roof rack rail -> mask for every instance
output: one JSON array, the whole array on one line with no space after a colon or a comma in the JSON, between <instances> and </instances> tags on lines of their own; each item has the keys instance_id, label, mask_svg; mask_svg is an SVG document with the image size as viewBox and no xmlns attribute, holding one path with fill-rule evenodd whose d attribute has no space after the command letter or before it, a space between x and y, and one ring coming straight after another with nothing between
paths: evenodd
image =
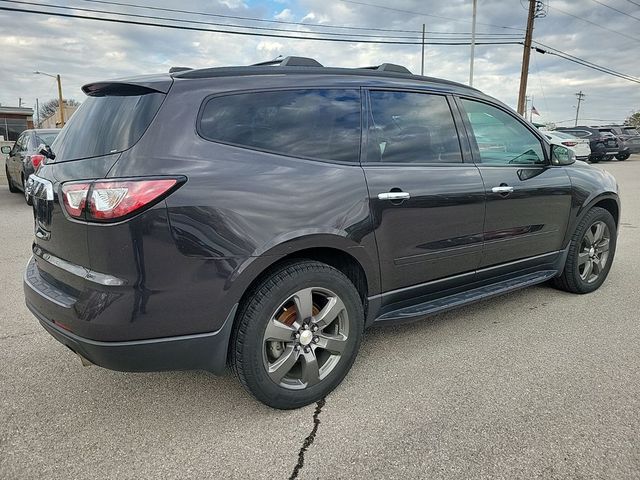
<instances>
[{"instance_id":1,"label":"roof rack rail","mask_svg":"<svg viewBox=\"0 0 640 480\"><path fill-rule=\"evenodd\" d=\"M405 67L400 65L389 63L384 63L377 66L363 67L359 67L360 69L364 69L380 71L397 73L408 74L412 75L412 72Z\"/></svg>"},{"instance_id":2,"label":"roof rack rail","mask_svg":"<svg viewBox=\"0 0 640 480\"><path fill-rule=\"evenodd\" d=\"M262 62L251 65L254 66L268 66L275 65L284 66L315 67L324 67L318 61L312 58L306 57L292 56L288 56L283 58L277 58L273 60L269 61Z\"/></svg>"},{"instance_id":3,"label":"roof rack rail","mask_svg":"<svg viewBox=\"0 0 640 480\"><path fill-rule=\"evenodd\" d=\"M175 73L192 70L194 69L190 67L172 67L169 69L169 73Z\"/></svg>"}]
</instances>

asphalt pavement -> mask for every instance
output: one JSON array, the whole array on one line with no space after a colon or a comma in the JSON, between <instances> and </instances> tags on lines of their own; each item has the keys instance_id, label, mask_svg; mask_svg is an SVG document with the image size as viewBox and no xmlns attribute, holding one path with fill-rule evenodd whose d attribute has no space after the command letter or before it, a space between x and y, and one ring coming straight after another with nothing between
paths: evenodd
<instances>
[{"instance_id":1,"label":"asphalt pavement","mask_svg":"<svg viewBox=\"0 0 640 480\"><path fill-rule=\"evenodd\" d=\"M186 479L288 479L295 470L300 479L482 479L640 479L640 155L623 162L600 164L616 176L621 187L623 205L617 255L608 279L599 291L584 296L570 295L545 285L526 289L408 325L368 331L352 372L322 406L314 405L294 411L276 411L254 401L230 374L219 378L203 372L123 373L85 366L67 349L47 334L23 305L22 272L31 252L32 214L20 194L10 194L5 184L0 186L0 479Z\"/></svg>"}]
</instances>

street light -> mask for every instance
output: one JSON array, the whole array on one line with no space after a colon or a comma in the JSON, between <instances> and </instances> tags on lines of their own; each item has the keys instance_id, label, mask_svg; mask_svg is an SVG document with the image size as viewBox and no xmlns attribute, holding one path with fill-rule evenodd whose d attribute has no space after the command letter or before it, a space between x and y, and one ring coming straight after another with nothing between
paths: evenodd
<instances>
[{"instance_id":1,"label":"street light","mask_svg":"<svg viewBox=\"0 0 640 480\"><path fill-rule=\"evenodd\" d=\"M62 92L61 82L61 78L59 74L53 75L44 72L36 71L35 70L34 74L38 74L48 76L57 80L58 92L59 99L60 121L60 128L64 127L65 122L64 111L64 106Z\"/></svg>"}]
</instances>

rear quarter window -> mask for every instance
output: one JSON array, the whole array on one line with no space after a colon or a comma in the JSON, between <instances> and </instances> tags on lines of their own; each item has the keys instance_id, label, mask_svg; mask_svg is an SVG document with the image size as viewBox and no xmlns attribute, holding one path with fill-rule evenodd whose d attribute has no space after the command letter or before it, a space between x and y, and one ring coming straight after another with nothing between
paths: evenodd
<instances>
[{"instance_id":1,"label":"rear quarter window","mask_svg":"<svg viewBox=\"0 0 640 480\"><path fill-rule=\"evenodd\" d=\"M359 162L360 134L360 90L322 89L305 89L301 90L270 91L232 94L210 98L206 101L200 117L198 130L205 139L289 156L355 163Z\"/></svg>"}]
</instances>

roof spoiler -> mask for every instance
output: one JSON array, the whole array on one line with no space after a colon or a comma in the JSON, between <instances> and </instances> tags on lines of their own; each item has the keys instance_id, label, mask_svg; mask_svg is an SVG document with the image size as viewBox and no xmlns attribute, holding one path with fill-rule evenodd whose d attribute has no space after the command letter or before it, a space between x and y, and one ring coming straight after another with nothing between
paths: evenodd
<instances>
[{"instance_id":1,"label":"roof spoiler","mask_svg":"<svg viewBox=\"0 0 640 480\"><path fill-rule=\"evenodd\" d=\"M142 95L150 93L167 93L173 80L169 79L156 81L105 81L90 83L83 86L82 90L86 95L95 97L100 96L127 96Z\"/></svg>"}]
</instances>

